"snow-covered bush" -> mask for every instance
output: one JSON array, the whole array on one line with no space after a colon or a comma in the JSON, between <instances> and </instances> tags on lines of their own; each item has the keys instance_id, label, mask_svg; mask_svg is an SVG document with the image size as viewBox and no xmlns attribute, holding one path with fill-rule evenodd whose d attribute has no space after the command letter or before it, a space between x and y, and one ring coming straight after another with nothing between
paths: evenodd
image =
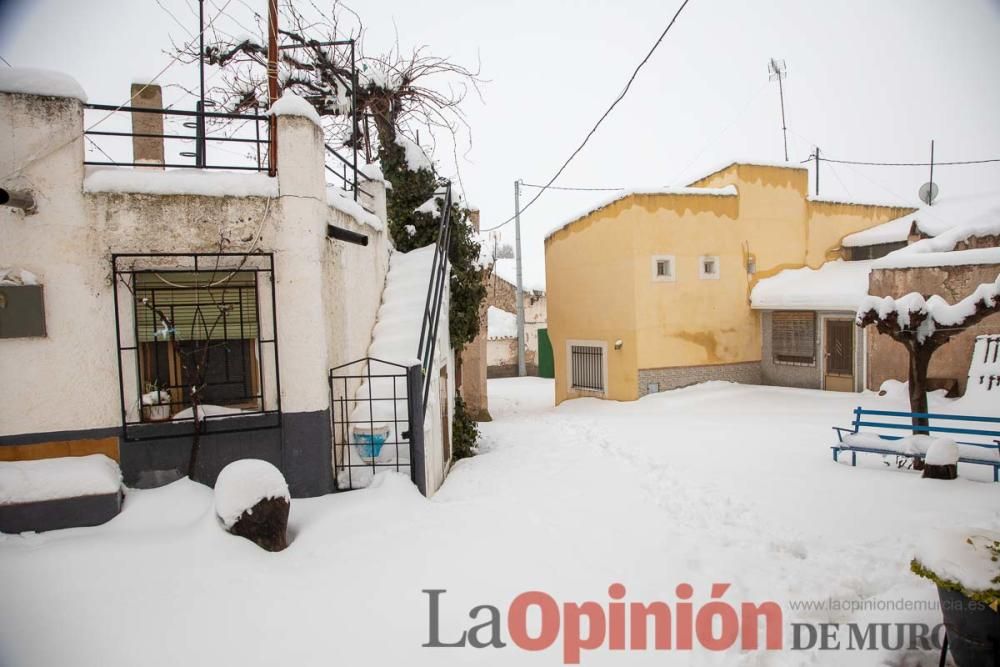
<instances>
[{"instance_id":1,"label":"snow-covered bush","mask_svg":"<svg viewBox=\"0 0 1000 667\"><path fill-rule=\"evenodd\" d=\"M290 497L287 484L281 472L273 465L265 461L256 459L243 459L229 464L220 472L215 485L215 512L229 532L247 538L269 551L280 551L287 546L286 534L288 513L290 508Z\"/></svg>"}]
</instances>

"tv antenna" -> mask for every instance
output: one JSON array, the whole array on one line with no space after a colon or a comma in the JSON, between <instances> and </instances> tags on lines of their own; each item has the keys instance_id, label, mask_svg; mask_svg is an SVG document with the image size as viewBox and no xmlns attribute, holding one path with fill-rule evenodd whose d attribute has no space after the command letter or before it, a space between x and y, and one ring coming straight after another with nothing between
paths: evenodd
<instances>
[{"instance_id":1,"label":"tv antenna","mask_svg":"<svg viewBox=\"0 0 1000 667\"><path fill-rule=\"evenodd\" d=\"M783 95L783 87L782 80L787 77L786 66L784 59L770 58L768 65L769 79L771 81L778 80L780 98L785 162L789 160L788 154L787 137L787 128L785 119L785 115Z\"/></svg>"}]
</instances>

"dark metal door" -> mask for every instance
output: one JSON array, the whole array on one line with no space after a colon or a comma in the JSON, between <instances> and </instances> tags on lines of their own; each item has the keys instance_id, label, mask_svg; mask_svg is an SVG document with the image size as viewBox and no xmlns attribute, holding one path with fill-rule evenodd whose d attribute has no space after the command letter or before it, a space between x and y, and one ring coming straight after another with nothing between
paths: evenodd
<instances>
[{"instance_id":1,"label":"dark metal door","mask_svg":"<svg viewBox=\"0 0 1000 667\"><path fill-rule=\"evenodd\" d=\"M825 339L826 343L825 357L826 363L826 385L827 389L842 391L853 391L854 359L854 323L850 320L837 320L831 319L826 321Z\"/></svg>"}]
</instances>

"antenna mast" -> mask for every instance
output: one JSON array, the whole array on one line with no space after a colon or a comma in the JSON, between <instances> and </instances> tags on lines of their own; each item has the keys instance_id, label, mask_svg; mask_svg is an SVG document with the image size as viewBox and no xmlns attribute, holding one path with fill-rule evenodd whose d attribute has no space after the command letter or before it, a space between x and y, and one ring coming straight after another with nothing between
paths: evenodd
<instances>
[{"instance_id":1,"label":"antenna mast","mask_svg":"<svg viewBox=\"0 0 1000 667\"><path fill-rule=\"evenodd\" d=\"M786 124L783 94L783 80L787 75L785 61L782 59L771 58L768 63L769 79L771 81L778 80L779 90L784 147L784 155L786 163L789 160L787 140L787 128Z\"/></svg>"}]
</instances>

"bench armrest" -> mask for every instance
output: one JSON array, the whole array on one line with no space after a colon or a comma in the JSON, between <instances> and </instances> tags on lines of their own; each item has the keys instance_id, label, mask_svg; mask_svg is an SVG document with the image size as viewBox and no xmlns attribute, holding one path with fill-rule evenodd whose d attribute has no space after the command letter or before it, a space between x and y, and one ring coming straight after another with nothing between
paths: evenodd
<instances>
[{"instance_id":1,"label":"bench armrest","mask_svg":"<svg viewBox=\"0 0 1000 667\"><path fill-rule=\"evenodd\" d=\"M831 428L837 432L839 442L843 444L843 433L855 433L854 429L850 428L838 427L835 426Z\"/></svg>"}]
</instances>

